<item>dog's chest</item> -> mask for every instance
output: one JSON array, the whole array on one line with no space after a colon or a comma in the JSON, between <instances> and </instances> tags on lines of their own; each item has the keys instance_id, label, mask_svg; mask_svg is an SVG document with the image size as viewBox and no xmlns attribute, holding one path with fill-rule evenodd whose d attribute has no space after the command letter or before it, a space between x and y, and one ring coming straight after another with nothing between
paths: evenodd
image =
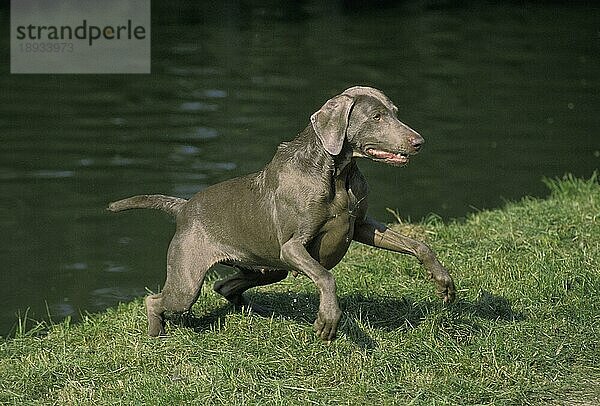
<instances>
[{"instance_id":1,"label":"dog's chest","mask_svg":"<svg viewBox=\"0 0 600 406\"><path fill-rule=\"evenodd\" d=\"M329 206L329 216L328 221L337 224L341 222L346 222L357 216L356 215L356 211L358 206L359 200L347 183L336 182L336 188L334 197Z\"/></svg>"},{"instance_id":2,"label":"dog's chest","mask_svg":"<svg viewBox=\"0 0 600 406\"><path fill-rule=\"evenodd\" d=\"M348 179L337 179L335 183L335 193L328 205L327 216L312 242L309 250L314 258L318 260L323 266L329 269L336 265L342 258L346 252L353 237L354 231L354 224L365 196L357 196L352 188Z\"/></svg>"}]
</instances>

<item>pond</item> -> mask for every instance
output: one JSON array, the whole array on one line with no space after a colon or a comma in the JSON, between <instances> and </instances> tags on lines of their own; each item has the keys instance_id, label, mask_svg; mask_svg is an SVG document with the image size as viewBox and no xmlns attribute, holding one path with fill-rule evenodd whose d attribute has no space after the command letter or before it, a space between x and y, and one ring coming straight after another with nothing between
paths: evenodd
<instances>
[{"instance_id":1,"label":"pond","mask_svg":"<svg viewBox=\"0 0 600 406\"><path fill-rule=\"evenodd\" d=\"M152 5L152 75L10 75L6 50L0 78L0 219L1 285L0 336L14 332L17 312L39 319L79 318L80 312L94 312L157 289L164 281L165 251L174 229L173 221L161 213L142 211L116 215L104 211L109 201L139 193L160 193L188 197L210 184L260 169L272 156L277 145L307 126L309 116L332 96L357 83L381 88L398 106L400 119L420 132L426 140L424 151L403 169L370 162L358 163L371 186L370 212L385 223L395 219L385 208L396 209L402 218L416 221L433 213L445 219L465 217L472 212L497 207L526 195L544 196L546 192L540 179L568 173L589 178L600 160L600 28L597 8L559 5L462 2L460 6L444 7L435 2L382 2L379 8L361 7L360 2L268 2L253 6L247 3L172 1ZM9 26L9 9L0 7L0 25ZM2 49L9 50L8 36L2 37Z\"/></svg>"}]
</instances>

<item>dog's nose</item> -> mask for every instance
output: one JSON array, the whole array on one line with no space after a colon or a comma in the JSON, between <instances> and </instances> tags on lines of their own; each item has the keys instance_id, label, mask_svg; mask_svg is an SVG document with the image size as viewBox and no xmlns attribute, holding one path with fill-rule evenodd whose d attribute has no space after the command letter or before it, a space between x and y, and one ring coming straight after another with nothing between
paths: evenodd
<instances>
[{"instance_id":1,"label":"dog's nose","mask_svg":"<svg viewBox=\"0 0 600 406\"><path fill-rule=\"evenodd\" d=\"M417 134L417 135L411 138L410 142L415 151L419 151L423 145L425 141L424 140L421 136Z\"/></svg>"}]
</instances>

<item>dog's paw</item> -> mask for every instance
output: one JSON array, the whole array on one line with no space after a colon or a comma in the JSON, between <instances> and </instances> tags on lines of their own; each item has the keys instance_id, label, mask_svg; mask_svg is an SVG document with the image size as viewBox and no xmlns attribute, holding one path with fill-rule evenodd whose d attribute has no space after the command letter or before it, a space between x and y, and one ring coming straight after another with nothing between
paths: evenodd
<instances>
[{"instance_id":1,"label":"dog's paw","mask_svg":"<svg viewBox=\"0 0 600 406\"><path fill-rule=\"evenodd\" d=\"M449 303L454 301L456 297L456 291L454 283L450 275L445 275L435 279L435 281L437 288L437 294L445 303Z\"/></svg>"},{"instance_id":2,"label":"dog's paw","mask_svg":"<svg viewBox=\"0 0 600 406\"><path fill-rule=\"evenodd\" d=\"M328 312L327 316L324 311L319 311L316 319L313 326L316 334L320 339L324 341L329 342L335 339L336 337L338 325L341 318L341 310L337 309L339 310L332 312Z\"/></svg>"},{"instance_id":3,"label":"dog's paw","mask_svg":"<svg viewBox=\"0 0 600 406\"><path fill-rule=\"evenodd\" d=\"M438 264L438 265L427 271L429 279L433 281L436 287L436 292L437 296L441 298L444 303L449 303L454 301L456 297L456 291L454 283L452 278L449 273L442 265Z\"/></svg>"}]
</instances>

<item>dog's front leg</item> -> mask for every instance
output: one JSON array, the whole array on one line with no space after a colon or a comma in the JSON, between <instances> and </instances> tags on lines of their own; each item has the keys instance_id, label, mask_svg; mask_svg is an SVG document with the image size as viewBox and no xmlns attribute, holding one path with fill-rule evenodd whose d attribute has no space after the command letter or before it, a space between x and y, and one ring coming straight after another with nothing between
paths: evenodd
<instances>
[{"instance_id":1,"label":"dog's front leg","mask_svg":"<svg viewBox=\"0 0 600 406\"><path fill-rule=\"evenodd\" d=\"M314 325L315 332L322 340L329 341L333 340L336 335L337 329L342 313L339 307L337 298L335 281L333 275L309 254L303 244L298 239L292 238L281 246L281 259L294 270L306 274L316 285L319 290L320 296L319 310Z\"/></svg>"},{"instance_id":2,"label":"dog's front leg","mask_svg":"<svg viewBox=\"0 0 600 406\"><path fill-rule=\"evenodd\" d=\"M402 235L390 229L384 225L368 217L363 220L356 223L353 239L359 242L372 246L415 256L426 268L431 279L436 283L438 295L446 302L450 302L454 300L455 296L455 287L452 279L449 273L438 260L433 251L425 244Z\"/></svg>"}]
</instances>

